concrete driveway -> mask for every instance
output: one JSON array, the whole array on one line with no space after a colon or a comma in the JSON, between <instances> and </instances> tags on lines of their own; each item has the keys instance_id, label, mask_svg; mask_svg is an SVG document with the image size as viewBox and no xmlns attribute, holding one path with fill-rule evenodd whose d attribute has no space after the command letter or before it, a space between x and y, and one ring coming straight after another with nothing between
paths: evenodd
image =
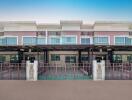
<instances>
[{"instance_id":1,"label":"concrete driveway","mask_svg":"<svg viewBox=\"0 0 132 100\"><path fill-rule=\"evenodd\" d=\"M53 81L38 81L34 82L24 81L7 81L1 80L0 83L0 100L131 100L132 98L132 81L91 81L83 80L81 81L77 80L73 80Z\"/></svg>"}]
</instances>

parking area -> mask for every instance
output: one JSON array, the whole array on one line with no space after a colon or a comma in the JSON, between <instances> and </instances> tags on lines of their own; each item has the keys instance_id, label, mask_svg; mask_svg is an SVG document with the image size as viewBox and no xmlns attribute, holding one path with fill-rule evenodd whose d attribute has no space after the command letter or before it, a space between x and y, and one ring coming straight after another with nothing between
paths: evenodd
<instances>
[{"instance_id":1,"label":"parking area","mask_svg":"<svg viewBox=\"0 0 132 100\"><path fill-rule=\"evenodd\" d=\"M18 80L20 81L14 80L4 80L0 81L0 100L131 100L132 96L131 94L132 92L132 81L94 81L82 80L84 81L78 80L66 80L60 81L54 80L36 81L37 82L28 81L24 81Z\"/></svg>"}]
</instances>

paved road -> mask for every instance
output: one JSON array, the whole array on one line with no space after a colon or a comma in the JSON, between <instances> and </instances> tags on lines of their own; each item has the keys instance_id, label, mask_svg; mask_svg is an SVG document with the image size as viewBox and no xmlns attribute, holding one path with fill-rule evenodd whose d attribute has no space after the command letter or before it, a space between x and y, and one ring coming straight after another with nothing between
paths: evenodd
<instances>
[{"instance_id":1,"label":"paved road","mask_svg":"<svg viewBox=\"0 0 132 100\"><path fill-rule=\"evenodd\" d=\"M35 82L23 81L6 81L2 80L1 82L0 80L0 100L132 100L132 81L89 81L85 80L81 81L77 81L75 80L71 81L67 80L63 81L39 81Z\"/></svg>"}]
</instances>

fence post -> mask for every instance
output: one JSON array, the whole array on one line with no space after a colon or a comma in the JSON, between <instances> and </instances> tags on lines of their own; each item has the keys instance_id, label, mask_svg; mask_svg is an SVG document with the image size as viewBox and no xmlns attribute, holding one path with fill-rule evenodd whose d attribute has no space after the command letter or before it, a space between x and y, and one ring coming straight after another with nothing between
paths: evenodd
<instances>
[{"instance_id":1,"label":"fence post","mask_svg":"<svg viewBox=\"0 0 132 100\"><path fill-rule=\"evenodd\" d=\"M34 63L29 62L31 61L26 61L26 80L32 81L36 81L38 76L38 62L39 61L35 60Z\"/></svg>"},{"instance_id":2,"label":"fence post","mask_svg":"<svg viewBox=\"0 0 132 100\"><path fill-rule=\"evenodd\" d=\"M95 60L93 60L93 80L105 80L105 62L106 61L102 60L99 62L98 62Z\"/></svg>"}]
</instances>

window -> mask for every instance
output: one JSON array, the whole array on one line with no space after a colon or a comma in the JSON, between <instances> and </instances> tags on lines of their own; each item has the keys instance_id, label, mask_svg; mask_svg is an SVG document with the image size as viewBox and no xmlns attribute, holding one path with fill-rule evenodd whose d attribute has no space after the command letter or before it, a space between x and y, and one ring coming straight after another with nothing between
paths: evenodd
<instances>
[{"instance_id":1,"label":"window","mask_svg":"<svg viewBox=\"0 0 132 100\"><path fill-rule=\"evenodd\" d=\"M76 37L71 36L73 37L70 36L68 37L62 37L62 44L76 44Z\"/></svg>"},{"instance_id":2,"label":"window","mask_svg":"<svg viewBox=\"0 0 132 100\"><path fill-rule=\"evenodd\" d=\"M10 55L10 62L13 63L17 63L18 61L18 55Z\"/></svg>"},{"instance_id":3,"label":"window","mask_svg":"<svg viewBox=\"0 0 132 100\"><path fill-rule=\"evenodd\" d=\"M46 39L44 38L39 38L38 36L37 40L37 44L40 45L46 44Z\"/></svg>"},{"instance_id":4,"label":"window","mask_svg":"<svg viewBox=\"0 0 132 100\"><path fill-rule=\"evenodd\" d=\"M56 54L51 54L51 61L60 61L60 55Z\"/></svg>"},{"instance_id":5,"label":"window","mask_svg":"<svg viewBox=\"0 0 132 100\"><path fill-rule=\"evenodd\" d=\"M108 37L94 37L94 44L99 44L106 45L110 43L108 42L108 40L109 42Z\"/></svg>"},{"instance_id":6,"label":"window","mask_svg":"<svg viewBox=\"0 0 132 100\"><path fill-rule=\"evenodd\" d=\"M50 37L50 44L60 44L60 37Z\"/></svg>"},{"instance_id":7,"label":"window","mask_svg":"<svg viewBox=\"0 0 132 100\"><path fill-rule=\"evenodd\" d=\"M17 45L17 37L6 37L6 41L7 45Z\"/></svg>"},{"instance_id":8,"label":"window","mask_svg":"<svg viewBox=\"0 0 132 100\"><path fill-rule=\"evenodd\" d=\"M88 61L89 59L90 58L86 55L81 55L81 61Z\"/></svg>"},{"instance_id":9,"label":"window","mask_svg":"<svg viewBox=\"0 0 132 100\"><path fill-rule=\"evenodd\" d=\"M0 55L0 63L3 63L5 60L6 59L4 55Z\"/></svg>"},{"instance_id":10,"label":"window","mask_svg":"<svg viewBox=\"0 0 132 100\"><path fill-rule=\"evenodd\" d=\"M122 55L113 55L113 61L116 63L121 63L122 61Z\"/></svg>"},{"instance_id":11,"label":"window","mask_svg":"<svg viewBox=\"0 0 132 100\"><path fill-rule=\"evenodd\" d=\"M65 58L65 62L68 63L76 63L76 56L66 56Z\"/></svg>"},{"instance_id":12,"label":"window","mask_svg":"<svg viewBox=\"0 0 132 100\"><path fill-rule=\"evenodd\" d=\"M0 40L0 45L6 45L6 39L3 37L1 37Z\"/></svg>"},{"instance_id":13,"label":"window","mask_svg":"<svg viewBox=\"0 0 132 100\"><path fill-rule=\"evenodd\" d=\"M36 37L23 37L23 44L26 45L36 45Z\"/></svg>"},{"instance_id":14,"label":"window","mask_svg":"<svg viewBox=\"0 0 132 100\"><path fill-rule=\"evenodd\" d=\"M126 37L115 37L115 45L125 45L125 43Z\"/></svg>"},{"instance_id":15,"label":"window","mask_svg":"<svg viewBox=\"0 0 132 100\"><path fill-rule=\"evenodd\" d=\"M90 38L81 38L81 44L90 44Z\"/></svg>"}]
</instances>

